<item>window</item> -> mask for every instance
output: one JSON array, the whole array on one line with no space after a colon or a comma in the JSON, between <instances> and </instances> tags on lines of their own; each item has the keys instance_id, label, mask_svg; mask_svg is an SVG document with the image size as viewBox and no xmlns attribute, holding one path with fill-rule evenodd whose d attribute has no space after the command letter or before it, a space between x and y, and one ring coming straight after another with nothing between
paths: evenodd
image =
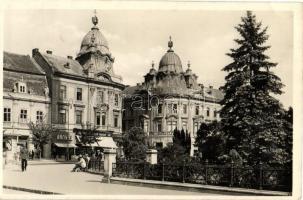
<instances>
[{"instance_id":1,"label":"window","mask_svg":"<svg viewBox=\"0 0 303 200\"><path fill-rule=\"evenodd\" d=\"M162 104L159 104L158 107L158 114L162 114Z\"/></svg>"},{"instance_id":2,"label":"window","mask_svg":"<svg viewBox=\"0 0 303 200\"><path fill-rule=\"evenodd\" d=\"M183 130L187 130L187 121L183 121L182 124L182 128Z\"/></svg>"},{"instance_id":3,"label":"window","mask_svg":"<svg viewBox=\"0 0 303 200\"><path fill-rule=\"evenodd\" d=\"M118 127L118 120L119 116L118 115L114 115L114 127Z\"/></svg>"},{"instance_id":4,"label":"window","mask_svg":"<svg viewBox=\"0 0 303 200\"><path fill-rule=\"evenodd\" d=\"M103 112L101 115L101 118L102 126L105 126L106 124L106 113Z\"/></svg>"},{"instance_id":5,"label":"window","mask_svg":"<svg viewBox=\"0 0 303 200\"><path fill-rule=\"evenodd\" d=\"M163 147L163 143L161 142L157 142L155 146L156 146L157 149L162 149Z\"/></svg>"},{"instance_id":6,"label":"window","mask_svg":"<svg viewBox=\"0 0 303 200\"><path fill-rule=\"evenodd\" d=\"M177 121L168 121L167 123L168 131L170 132L174 131L177 127Z\"/></svg>"},{"instance_id":7,"label":"window","mask_svg":"<svg viewBox=\"0 0 303 200\"><path fill-rule=\"evenodd\" d=\"M19 86L19 92L24 93L26 92L26 89L25 84L20 83Z\"/></svg>"},{"instance_id":8,"label":"window","mask_svg":"<svg viewBox=\"0 0 303 200\"><path fill-rule=\"evenodd\" d=\"M199 106L197 105L195 109L195 115L199 115Z\"/></svg>"},{"instance_id":9,"label":"window","mask_svg":"<svg viewBox=\"0 0 303 200\"><path fill-rule=\"evenodd\" d=\"M100 90L99 90L97 95L97 99L98 103L104 103L104 92Z\"/></svg>"},{"instance_id":10,"label":"window","mask_svg":"<svg viewBox=\"0 0 303 200\"><path fill-rule=\"evenodd\" d=\"M194 130L193 130L195 137L197 133L197 132L199 129L199 122L194 122Z\"/></svg>"},{"instance_id":11,"label":"window","mask_svg":"<svg viewBox=\"0 0 303 200\"><path fill-rule=\"evenodd\" d=\"M161 122L158 122L157 125L157 130L158 132L162 132L162 126Z\"/></svg>"},{"instance_id":12,"label":"window","mask_svg":"<svg viewBox=\"0 0 303 200\"><path fill-rule=\"evenodd\" d=\"M27 119L27 110L21 109L20 115L20 119L25 120Z\"/></svg>"},{"instance_id":13,"label":"window","mask_svg":"<svg viewBox=\"0 0 303 200\"><path fill-rule=\"evenodd\" d=\"M187 105L183 104L183 114L187 114Z\"/></svg>"},{"instance_id":14,"label":"window","mask_svg":"<svg viewBox=\"0 0 303 200\"><path fill-rule=\"evenodd\" d=\"M77 95L76 93L77 97L77 101L82 101L82 88L77 88Z\"/></svg>"},{"instance_id":15,"label":"window","mask_svg":"<svg viewBox=\"0 0 303 200\"><path fill-rule=\"evenodd\" d=\"M38 122L42 122L43 120L43 112L41 111L37 111L36 114L36 121Z\"/></svg>"},{"instance_id":16,"label":"window","mask_svg":"<svg viewBox=\"0 0 303 200\"><path fill-rule=\"evenodd\" d=\"M214 115L215 119L217 116L217 112L218 111L214 110Z\"/></svg>"},{"instance_id":17,"label":"window","mask_svg":"<svg viewBox=\"0 0 303 200\"><path fill-rule=\"evenodd\" d=\"M66 86L65 85L61 85L60 88L59 99L61 100L65 100L66 98Z\"/></svg>"},{"instance_id":18,"label":"window","mask_svg":"<svg viewBox=\"0 0 303 200\"><path fill-rule=\"evenodd\" d=\"M10 122L11 120L11 108L4 108L4 122Z\"/></svg>"},{"instance_id":19,"label":"window","mask_svg":"<svg viewBox=\"0 0 303 200\"><path fill-rule=\"evenodd\" d=\"M208 118L210 115L210 110L211 109L207 108L207 113L206 114Z\"/></svg>"},{"instance_id":20,"label":"window","mask_svg":"<svg viewBox=\"0 0 303 200\"><path fill-rule=\"evenodd\" d=\"M66 122L66 110L65 109L61 109L59 112L59 120L58 120L60 124L65 124Z\"/></svg>"},{"instance_id":21,"label":"window","mask_svg":"<svg viewBox=\"0 0 303 200\"><path fill-rule=\"evenodd\" d=\"M76 112L76 124L82 124L82 111L78 110Z\"/></svg>"},{"instance_id":22,"label":"window","mask_svg":"<svg viewBox=\"0 0 303 200\"><path fill-rule=\"evenodd\" d=\"M177 104L173 104L173 113L176 114L177 114Z\"/></svg>"},{"instance_id":23,"label":"window","mask_svg":"<svg viewBox=\"0 0 303 200\"><path fill-rule=\"evenodd\" d=\"M96 112L96 125L99 126L101 125L101 116L100 112Z\"/></svg>"},{"instance_id":24,"label":"window","mask_svg":"<svg viewBox=\"0 0 303 200\"><path fill-rule=\"evenodd\" d=\"M168 104L168 113L171 114L172 112L172 104Z\"/></svg>"},{"instance_id":25,"label":"window","mask_svg":"<svg viewBox=\"0 0 303 200\"><path fill-rule=\"evenodd\" d=\"M119 106L119 95L117 94L115 94L114 98L115 106Z\"/></svg>"}]
</instances>

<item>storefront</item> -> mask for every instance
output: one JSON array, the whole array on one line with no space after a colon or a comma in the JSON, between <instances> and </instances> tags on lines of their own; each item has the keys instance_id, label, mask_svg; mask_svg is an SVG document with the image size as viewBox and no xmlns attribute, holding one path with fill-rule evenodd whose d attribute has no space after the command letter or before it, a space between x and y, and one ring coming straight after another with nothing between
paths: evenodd
<instances>
[{"instance_id":1,"label":"storefront","mask_svg":"<svg viewBox=\"0 0 303 200\"><path fill-rule=\"evenodd\" d=\"M59 160L71 160L72 155L75 155L76 151L76 147L77 147L73 142L72 136L67 132L60 131L60 132L54 134L54 136L52 139L51 150L52 158Z\"/></svg>"}]
</instances>

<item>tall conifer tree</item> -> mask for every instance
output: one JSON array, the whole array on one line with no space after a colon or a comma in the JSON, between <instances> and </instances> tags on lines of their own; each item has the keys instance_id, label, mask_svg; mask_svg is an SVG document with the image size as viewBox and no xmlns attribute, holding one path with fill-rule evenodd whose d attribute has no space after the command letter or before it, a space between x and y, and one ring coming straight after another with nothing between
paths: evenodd
<instances>
[{"instance_id":1,"label":"tall conifer tree","mask_svg":"<svg viewBox=\"0 0 303 200\"><path fill-rule=\"evenodd\" d=\"M279 77L274 74L272 70L277 64L269 61L269 57L264 52L271 47L264 44L269 37L267 34L267 28L262 28L261 22L256 22L256 17L251 11L247 11L246 16L241 18L241 23L235 27L242 38L234 40L237 44L237 48L231 49L227 55L231 57L233 61L222 69L229 74L225 77L226 83L222 88L225 94L224 98L222 102L223 106L221 114L223 129L227 137L227 152L232 149L236 149L241 156L248 164L253 165L257 164L261 162L271 165L283 164L286 159L285 150L282 143L285 136L283 129L283 108L279 101L271 95L281 95L283 85Z\"/></svg>"}]
</instances>

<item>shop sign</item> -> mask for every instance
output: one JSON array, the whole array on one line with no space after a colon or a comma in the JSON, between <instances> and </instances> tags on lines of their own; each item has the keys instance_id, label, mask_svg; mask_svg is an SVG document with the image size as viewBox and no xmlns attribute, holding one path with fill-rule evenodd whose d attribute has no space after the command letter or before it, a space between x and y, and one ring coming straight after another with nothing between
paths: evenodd
<instances>
[{"instance_id":1,"label":"shop sign","mask_svg":"<svg viewBox=\"0 0 303 200\"><path fill-rule=\"evenodd\" d=\"M55 136L55 140L60 141L72 141L72 136L70 135L66 132L58 132Z\"/></svg>"}]
</instances>

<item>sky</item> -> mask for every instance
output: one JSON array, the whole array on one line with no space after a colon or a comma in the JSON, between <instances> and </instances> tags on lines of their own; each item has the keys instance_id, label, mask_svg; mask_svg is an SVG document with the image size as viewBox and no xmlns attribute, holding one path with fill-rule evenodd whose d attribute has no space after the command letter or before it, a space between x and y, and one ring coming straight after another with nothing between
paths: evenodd
<instances>
[{"instance_id":1,"label":"sky","mask_svg":"<svg viewBox=\"0 0 303 200\"><path fill-rule=\"evenodd\" d=\"M237 45L233 40L240 37L234 27L241 22L241 16L245 16L245 11L187 10L97 10L100 30L108 41L110 50L115 59L114 68L115 73L123 77L123 84L132 85L143 81L143 76L149 71L153 60L157 70L160 59L168 50L167 44L170 35L174 44L174 50L180 57L185 72L189 60L191 64L191 68L198 76L198 82L208 86L212 85L217 88L225 84L224 77L228 74L221 69L232 61L226 54ZM38 48L42 52L52 50L53 54L65 57L69 55L75 57L79 51L82 39L92 26L91 18L94 14L93 10L5 10L4 15L4 30L3 47L5 51L30 55L33 48ZM293 86L292 81L293 59L293 17L291 12L283 11L257 11L253 12L262 23L264 27L268 26L269 39L265 44L272 46L267 52L273 62L279 63L274 71L282 80L284 85L283 94L278 97L286 108L292 105Z\"/></svg>"}]
</instances>

